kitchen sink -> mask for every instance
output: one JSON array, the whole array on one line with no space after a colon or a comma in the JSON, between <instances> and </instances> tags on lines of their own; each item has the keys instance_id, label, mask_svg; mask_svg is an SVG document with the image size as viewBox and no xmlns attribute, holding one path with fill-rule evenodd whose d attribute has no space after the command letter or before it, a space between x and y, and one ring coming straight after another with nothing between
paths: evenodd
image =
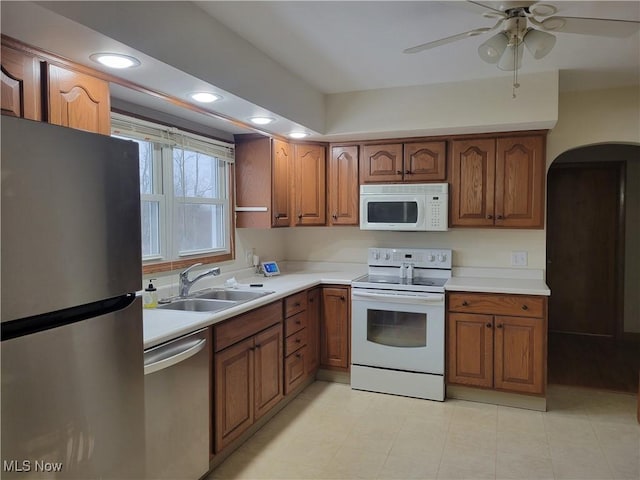
<instances>
[{"instance_id":1,"label":"kitchen sink","mask_svg":"<svg viewBox=\"0 0 640 480\"><path fill-rule=\"evenodd\" d=\"M222 310L274 293L273 291L250 291L236 290L214 289L207 289L199 292L195 292L187 298L181 298L175 297L168 303L160 304L157 308L162 309L198 312L214 312Z\"/></svg>"},{"instance_id":2,"label":"kitchen sink","mask_svg":"<svg viewBox=\"0 0 640 480\"><path fill-rule=\"evenodd\" d=\"M214 289L199 292L195 292L194 297L198 299L205 299L226 300L238 302L243 302L253 300L267 295L273 293L272 291L254 291L236 290Z\"/></svg>"},{"instance_id":3,"label":"kitchen sink","mask_svg":"<svg viewBox=\"0 0 640 480\"><path fill-rule=\"evenodd\" d=\"M160 305L156 308L160 309L179 310L197 312L213 312L223 310L232 307L240 303L236 301L195 298L179 299L166 304Z\"/></svg>"}]
</instances>

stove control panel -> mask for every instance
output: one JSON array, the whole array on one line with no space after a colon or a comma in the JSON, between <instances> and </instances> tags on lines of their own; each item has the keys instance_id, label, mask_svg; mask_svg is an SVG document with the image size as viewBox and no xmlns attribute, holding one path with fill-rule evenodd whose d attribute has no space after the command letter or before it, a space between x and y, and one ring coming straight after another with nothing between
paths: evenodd
<instances>
[{"instance_id":1,"label":"stove control panel","mask_svg":"<svg viewBox=\"0 0 640 480\"><path fill-rule=\"evenodd\" d=\"M424 268L452 269L452 250L448 249L398 248L368 248L368 266L377 266L400 267L410 264L414 267Z\"/></svg>"}]
</instances>

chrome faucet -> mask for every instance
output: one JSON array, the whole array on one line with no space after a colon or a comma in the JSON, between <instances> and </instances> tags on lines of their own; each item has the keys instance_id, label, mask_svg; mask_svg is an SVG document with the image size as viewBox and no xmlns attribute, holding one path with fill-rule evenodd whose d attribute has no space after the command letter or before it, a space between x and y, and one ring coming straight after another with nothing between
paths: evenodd
<instances>
[{"instance_id":1,"label":"chrome faucet","mask_svg":"<svg viewBox=\"0 0 640 480\"><path fill-rule=\"evenodd\" d=\"M207 276L216 276L220 275L220 267L215 267L202 273L198 275L192 280L188 280L188 272L194 268L203 264L201 263L197 263L192 265L183 271L179 274L179 296L184 297L188 296L191 287L199 280Z\"/></svg>"}]
</instances>

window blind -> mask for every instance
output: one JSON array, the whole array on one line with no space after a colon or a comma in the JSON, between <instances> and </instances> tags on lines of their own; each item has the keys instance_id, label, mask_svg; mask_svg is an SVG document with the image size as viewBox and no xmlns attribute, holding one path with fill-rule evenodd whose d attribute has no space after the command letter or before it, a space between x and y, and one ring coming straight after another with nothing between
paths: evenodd
<instances>
[{"instance_id":1,"label":"window blind","mask_svg":"<svg viewBox=\"0 0 640 480\"><path fill-rule=\"evenodd\" d=\"M235 157L234 145L232 144L208 138L180 130L174 127L170 127L129 117L116 113L111 113L111 130L113 135L120 135L197 152L214 157L229 163L234 163Z\"/></svg>"}]
</instances>

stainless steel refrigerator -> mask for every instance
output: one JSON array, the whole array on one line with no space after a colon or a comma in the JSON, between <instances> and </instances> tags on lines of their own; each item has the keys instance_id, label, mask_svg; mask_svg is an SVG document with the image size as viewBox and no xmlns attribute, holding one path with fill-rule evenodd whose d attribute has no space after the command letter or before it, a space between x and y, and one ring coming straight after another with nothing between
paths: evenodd
<instances>
[{"instance_id":1,"label":"stainless steel refrigerator","mask_svg":"<svg viewBox=\"0 0 640 480\"><path fill-rule=\"evenodd\" d=\"M140 210L138 148L135 143L72 129L4 116L0 119L1 143L1 450L1 478L141 479L145 476L143 343L141 300L134 295L141 287Z\"/></svg>"}]
</instances>

